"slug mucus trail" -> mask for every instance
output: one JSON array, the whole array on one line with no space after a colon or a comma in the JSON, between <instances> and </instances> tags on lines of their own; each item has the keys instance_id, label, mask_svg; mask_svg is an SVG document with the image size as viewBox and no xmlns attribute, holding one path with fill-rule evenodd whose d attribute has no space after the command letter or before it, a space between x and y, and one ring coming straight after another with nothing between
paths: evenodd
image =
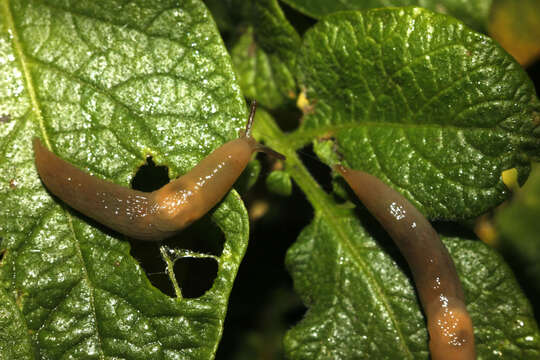
<instances>
[{"instance_id":1,"label":"slug mucus trail","mask_svg":"<svg viewBox=\"0 0 540 360\"><path fill-rule=\"evenodd\" d=\"M250 136L256 109L256 102L253 101L245 131L241 132L239 138L228 142L216 149L195 166L191 171L153 192L143 192L124 187L88 174L60 158L46 148L37 137L33 140L36 168L43 182L50 192L70 206L85 215L118 232L136 239L151 241L158 241L171 236L204 215L218 203L229 191L248 163L255 152L264 152L280 159L285 160L284 156L257 142Z\"/></svg>"},{"instance_id":2,"label":"slug mucus trail","mask_svg":"<svg viewBox=\"0 0 540 360\"><path fill-rule=\"evenodd\" d=\"M446 248L429 222L407 199L374 176L364 172L350 169L341 165L337 165L333 168L341 174L357 196L369 211L389 234L400 250L408 264L413 276L420 300L427 318L427 325L430 338L429 345L432 360L467 360L476 358L473 329L471 320L466 308L464 293L454 264Z\"/></svg>"}]
</instances>

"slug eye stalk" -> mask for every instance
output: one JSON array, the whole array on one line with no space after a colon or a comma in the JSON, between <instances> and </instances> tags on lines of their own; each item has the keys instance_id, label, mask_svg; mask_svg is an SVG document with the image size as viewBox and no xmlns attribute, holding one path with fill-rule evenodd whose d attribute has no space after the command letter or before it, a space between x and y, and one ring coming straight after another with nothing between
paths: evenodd
<instances>
[{"instance_id":1,"label":"slug eye stalk","mask_svg":"<svg viewBox=\"0 0 540 360\"><path fill-rule=\"evenodd\" d=\"M257 142L250 136L257 104L253 101L245 133L237 139L228 142L216 149L206 157L189 172L153 192L147 193L120 186L88 174L60 158L46 148L37 137L33 141L36 168L43 182L50 192L74 209L116 231L133 238L150 241L158 241L171 236L204 215L226 195L249 162L253 153L260 151L284 160L284 156Z\"/></svg>"},{"instance_id":2,"label":"slug eye stalk","mask_svg":"<svg viewBox=\"0 0 540 360\"><path fill-rule=\"evenodd\" d=\"M466 308L464 293L454 264L446 248L429 222L407 199L375 177L365 172L350 169L341 165L337 165L333 168L340 173L363 204L389 234L402 253L411 270L427 320L427 325L430 337L429 345L432 359L437 360L449 359L460 360L476 359L472 322Z\"/></svg>"}]
</instances>

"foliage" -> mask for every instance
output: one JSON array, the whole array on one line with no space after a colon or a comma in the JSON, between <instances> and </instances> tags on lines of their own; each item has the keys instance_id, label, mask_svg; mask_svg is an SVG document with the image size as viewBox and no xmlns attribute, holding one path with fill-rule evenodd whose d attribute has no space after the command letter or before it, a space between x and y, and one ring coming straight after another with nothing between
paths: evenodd
<instances>
[{"instance_id":1,"label":"foliage","mask_svg":"<svg viewBox=\"0 0 540 360\"><path fill-rule=\"evenodd\" d=\"M408 198L431 220L446 220L436 225L456 264L474 324L478 355L482 358L530 359L540 357L540 334L530 303L503 257L472 235L464 223L493 210L510 195L500 173L515 167L520 183L527 181L532 162L540 157L540 104L532 82L520 65L492 39L467 27L486 32L492 1L397 1L341 2L338 8L325 1L286 0L289 9L275 0L227 1L201 0L117 1L0 1L0 330L0 359L111 358L209 359L215 357L224 326L231 289L247 247L250 223L243 202L235 189L206 217L164 244L141 244L100 226L54 198L42 185L33 163L32 137L40 137L56 154L94 175L128 187L148 156L172 178L185 173L216 147L236 137L248 116L243 96L262 103L255 120L254 136L288 158L284 163L253 162L235 187L244 195L260 173L270 191L283 196L278 200L259 194L260 186L247 196L249 209L266 202L267 214L256 224L251 246L288 247L285 264L293 280L297 296L274 283L275 265L266 267L266 253L254 260L253 278L263 279L269 299L251 289L231 298L231 308L244 307L244 312L266 308L266 330L246 337L239 350L222 350L217 356L243 358L284 355L290 359L428 358L426 322L405 262L385 233L327 165L342 163L374 174ZM538 283L537 259L540 245L531 236L539 201L536 175L529 186L496 220L507 250L532 266L527 279ZM209 287L191 297L185 285L199 274L177 270L184 259L207 260L217 269ZM293 325L284 322L288 310L298 308L297 295L309 309ZM156 264L169 283L157 285L145 267L148 260ZM318 160L313 168L304 153L310 146ZM297 212L295 202L305 202L313 211ZM415 4L423 7L370 8ZM290 231L284 225L292 223L302 231ZM259 225L269 230L263 235L255 231ZM224 328L235 322L234 310Z\"/></svg>"}]
</instances>

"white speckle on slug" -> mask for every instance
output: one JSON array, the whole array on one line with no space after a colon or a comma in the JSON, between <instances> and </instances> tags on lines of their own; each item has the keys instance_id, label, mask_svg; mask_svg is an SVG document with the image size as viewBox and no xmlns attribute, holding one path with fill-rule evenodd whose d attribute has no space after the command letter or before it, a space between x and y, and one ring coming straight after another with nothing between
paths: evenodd
<instances>
[{"instance_id":1,"label":"white speckle on slug","mask_svg":"<svg viewBox=\"0 0 540 360\"><path fill-rule=\"evenodd\" d=\"M390 211L389 211L392 216L398 221L406 217L406 211L403 206L399 204L396 202L392 202L389 207Z\"/></svg>"}]
</instances>

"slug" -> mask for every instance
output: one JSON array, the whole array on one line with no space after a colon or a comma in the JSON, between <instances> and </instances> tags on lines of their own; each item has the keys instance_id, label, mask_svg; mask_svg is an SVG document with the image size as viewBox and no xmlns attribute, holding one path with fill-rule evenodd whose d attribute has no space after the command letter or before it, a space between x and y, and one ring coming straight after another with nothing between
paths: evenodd
<instances>
[{"instance_id":1,"label":"slug","mask_svg":"<svg viewBox=\"0 0 540 360\"><path fill-rule=\"evenodd\" d=\"M430 338L429 346L432 359L437 360L451 359L456 360L467 360L476 358L472 321L466 309L464 293L453 262L446 248L429 222L407 199L375 177L367 173L350 169L337 164L334 169L341 174L364 205L389 234L402 253L411 270L422 305L427 318L427 325Z\"/></svg>"},{"instance_id":2,"label":"slug","mask_svg":"<svg viewBox=\"0 0 540 360\"><path fill-rule=\"evenodd\" d=\"M257 103L253 101L245 131L240 132L240 137L224 144L215 150L194 167L191 171L153 192L143 192L124 187L98 178L82 171L71 164L61 159L45 147L37 137L33 141L36 168L41 179L49 191L71 207L111 229L135 239L151 241L158 241L171 236L201 217L217 204L231 188L250 160L253 153L261 151L283 160L284 156L257 142L250 136Z\"/></svg>"}]
</instances>

